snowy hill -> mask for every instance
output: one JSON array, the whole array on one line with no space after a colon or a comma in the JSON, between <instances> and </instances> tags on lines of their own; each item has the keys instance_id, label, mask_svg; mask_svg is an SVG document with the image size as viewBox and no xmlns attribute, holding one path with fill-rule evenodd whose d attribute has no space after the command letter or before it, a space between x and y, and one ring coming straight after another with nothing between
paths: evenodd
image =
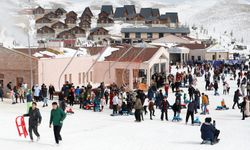
<instances>
[{"instance_id":1,"label":"snowy hill","mask_svg":"<svg viewBox=\"0 0 250 150\"><path fill-rule=\"evenodd\" d=\"M250 39L248 38L250 35L250 0L211 0L207 1L201 0L155 0L115 0L87 0L89 1L81 0L12 0L4 0L0 2L1 6L5 6L0 10L1 14L5 14L7 16L0 18L1 25L0 26L0 42L4 43L4 45L9 46L15 44L27 45L27 28L29 28L31 39L35 31L30 28L33 23L28 15L27 16L29 10L39 5L48 8L52 8L63 7L67 10L73 10L81 14L86 6L90 6L96 16L100 10L100 6L103 4L111 4L115 7L124 5L125 4L135 4L138 12L141 7L153 7L160 8L161 13L168 11L177 11L181 22L190 26L195 25L207 29L209 35L219 39L226 30L228 34L232 30L237 41L243 39L243 43L250 44ZM121 27L121 25L116 25L115 29ZM33 40L31 45L35 45L35 40ZM117 31L111 31L116 33Z\"/></svg>"}]
</instances>

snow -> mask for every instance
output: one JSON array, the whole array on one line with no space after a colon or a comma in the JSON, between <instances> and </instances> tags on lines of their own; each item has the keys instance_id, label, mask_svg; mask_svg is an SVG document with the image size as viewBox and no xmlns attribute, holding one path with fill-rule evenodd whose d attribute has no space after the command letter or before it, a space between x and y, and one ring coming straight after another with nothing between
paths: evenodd
<instances>
[{"instance_id":1,"label":"snow","mask_svg":"<svg viewBox=\"0 0 250 150\"><path fill-rule=\"evenodd\" d=\"M210 103L209 108L211 117L216 120L217 127L221 132L220 138L221 142L213 146L209 145L200 145L200 126L195 126L185 125L184 121L177 123L160 121L160 110L156 109L156 117L152 118L155 120L149 120L149 115L144 116L145 121L138 123L134 123L134 116L125 116L111 117L110 115L112 111L106 107L104 112L96 112L84 110L79 110L78 106L72 107L76 114L68 115L64 122L61 134L62 134L63 142L58 146L54 146L54 138L52 129L49 128L49 123L50 107L46 108L42 108L42 103L38 104L43 118L41 126L39 126L39 131L41 135L41 140L38 142L30 143L29 138L25 139L18 136L15 124L15 118L20 115L26 112L26 104L21 104L11 105L10 99L0 103L1 124L0 125L0 145L11 150L17 149L20 150L53 150L83 149L92 150L127 150L131 149L140 150L161 150L165 149L178 150L182 149L189 150L220 150L224 149L231 150L239 149L247 150L249 149L250 129L250 122L248 117L245 121L240 120L241 116L239 109L223 111L217 111L213 109L218 105L219 105L221 100L225 99L226 105L231 108L233 99L233 94L236 89L236 81L230 81L228 75L226 78L231 87L230 91L230 95L213 96L213 91L206 92L210 98ZM204 93L204 78L198 78L198 83L197 87ZM172 105L174 99L174 94L171 92L169 100ZM186 110L182 110L181 117L185 117ZM169 118L172 118L173 112L169 109ZM205 116L200 116L203 122ZM222 88L220 88L218 92L222 93ZM221 82L219 87L223 87ZM187 93L187 88L183 90ZM26 125L28 122L27 117L26 119Z\"/></svg>"},{"instance_id":2,"label":"snow","mask_svg":"<svg viewBox=\"0 0 250 150\"><path fill-rule=\"evenodd\" d=\"M97 61L103 61L106 59L104 58L108 56L111 55L112 52L118 50L119 50L119 48L107 47L104 51L100 56Z\"/></svg>"}]
</instances>

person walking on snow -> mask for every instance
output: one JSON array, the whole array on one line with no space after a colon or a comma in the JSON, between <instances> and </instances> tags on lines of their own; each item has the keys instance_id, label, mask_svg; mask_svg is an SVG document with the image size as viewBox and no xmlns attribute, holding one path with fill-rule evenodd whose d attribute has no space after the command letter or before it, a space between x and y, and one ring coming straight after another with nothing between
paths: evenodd
<instances>
[{"instance_id":1,"label":"person walking on snow","mask_svg":"<svg viewBox=\"0 0 250 150\"><path fill-rule=\"evenodd\" d=\"M66 117L66 113L60 108L58 106L57 102L53 102L52 104L52 108L50 118L49 127L51 128L52 123L53 125L54 136L55 138L56 144L59 144L59 141L63 140L62 139L60 132L63 124L63 121Z\"/></svg>"},{"instance_id":2,"label":"person walking on snow","mask_svg":"<svg viewBox=\"0 0 250 150\"><path fill-rule=\"evenodd\" d=\"M37 137L37 141L41 140L40 139L40 134L38 132L38 127L41 123L42 119L42 117L38 108L37 109L37 105L36 102L33 102L32 105L32 107L30 108L28 113L23 115L25 117L29 117L29 133L31 141L33 142L33 137L32 132L34 132L34 133Z\"/></svg>"},{"instance_id":3,"label":"person walking on snow","mask_svg":"<svg viewBox=\"0 0 250 150\"><path fill-rule=\"evenodd\" d=\"M196 104L194 99L193 101L188 104L188 107L186 117L186 123L187 125L190 115L191 117L191 122L193 126L194 122L194 115Z\"/></svg>"},{"instance_id":4,"label":"person walking on snow","mask_svg":"<svg viewBox=\"0 0 250 150\"><path fill-rule=\"evenodd\" d=\"M170 105L167 99L167 96L164 96L164 100L162 101L161 105L160 109L161 107L161 121L165 120L164 119L164 115L165 113L165 118L167 122L168 120L168 109Z\"/></svg>"}]
</instances>

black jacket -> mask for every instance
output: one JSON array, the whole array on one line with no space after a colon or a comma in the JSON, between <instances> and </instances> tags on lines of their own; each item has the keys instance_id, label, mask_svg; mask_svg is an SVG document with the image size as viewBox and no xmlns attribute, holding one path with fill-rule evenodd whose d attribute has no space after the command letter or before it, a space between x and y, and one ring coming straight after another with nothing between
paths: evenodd
<instances>
[{"instance_id":1,"label":"black jacket","mask_svg":"<svg viewBox=\"0 0 250 150\"><path fill-rule=\"evenodd\" d=\"M31 107L29 110L29 113L28 114L24 114L25 118L27 116L29 116L29 126L36 126L41 123L42 119L40 112L38 108L35 108L34 111Z\"/></svg>"},{"instance_id":2,"label":"black jacket","mask_svg":"<svg viewBox=\"0 0 250 150\"><path fill-rule=\"evenodd\" d=\"M188 110L187 108L188 112L194 112L195 110L195 105L196 107L195 101L193 101L189 103L188 106Z\"/></svg>"}]
</instances>

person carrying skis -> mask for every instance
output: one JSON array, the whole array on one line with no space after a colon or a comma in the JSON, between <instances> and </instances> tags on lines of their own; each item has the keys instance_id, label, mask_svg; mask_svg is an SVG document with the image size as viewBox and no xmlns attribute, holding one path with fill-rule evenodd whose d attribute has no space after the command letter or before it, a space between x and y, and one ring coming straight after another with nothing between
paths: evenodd
<instances>
[{"instance_id":1,"label":"person carrying skis","mask_svg":"<svg viewBox=\"0 0 250 150\"><path fill-rule=\"evenodd\" d=\"M38 127L41 123L42 119L42 117L38 108L37 109L37 104L38 103L34 102L32 103L32 107L30 108L28 113L23 115L25 117L29 117L29 133L31 141L33 142L33 136L32 132L34 132L34 133L37 137L37 141L41 140L40 139L40 134L38 132Z\"/></svg>"},{"instance_id":2,"label":"person carrying skis","mask_svg":"<svg viewBox=\"0 0 250 150\"><path fill-rule=\"evenodd\" d=\"M58 106L57 102L53 102L52 104L52 108L50 118L49 126L51 129L51 124L53 124L54 137L55 137L56 144L59 144L59 141L63 140L62 139L61 135L60 134L61 129L63 124L63 121L66 117L66 113L60 108Z\"/></svg>"}]
</instances>

